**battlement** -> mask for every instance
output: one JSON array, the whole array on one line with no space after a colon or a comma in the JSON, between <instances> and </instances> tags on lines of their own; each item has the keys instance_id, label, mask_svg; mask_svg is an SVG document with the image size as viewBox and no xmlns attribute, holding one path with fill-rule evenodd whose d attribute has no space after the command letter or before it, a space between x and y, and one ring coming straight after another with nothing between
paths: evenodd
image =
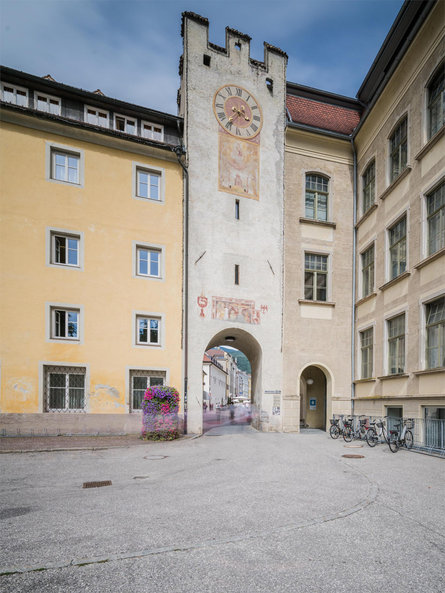
<instances>
[{"instance_id":1,"label":"battlement","mask_svg":"<svg viewBox=\"0 0 445 593\"><path fill-rule=\"evenodd\" d=\"M286 53L280 49L264 41L264 61L256 60L250 57L250 42L252 38L248 35L230 27L226 27L225 32L225 47L220 46L210 42L208 37L209 21L208 19L192 12L182 12L181 34L184 39L189 35L193 35L195 49L204 53L210 54L214 52L229 58L237 56L239 61L246 61L253 67L268 72L276 66L278 62L282 68L284 59L286 66L288 57Z\"/></svg>"}]
</instances>

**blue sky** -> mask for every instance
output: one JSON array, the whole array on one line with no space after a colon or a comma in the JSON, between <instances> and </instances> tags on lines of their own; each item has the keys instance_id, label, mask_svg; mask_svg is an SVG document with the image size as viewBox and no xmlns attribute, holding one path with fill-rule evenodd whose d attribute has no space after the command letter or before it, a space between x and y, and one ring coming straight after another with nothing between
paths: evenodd
<instances>
[{"instance_id":1,"label":"blue sky","mask_svg":"<svg viewBox=\"0 0 445 593\"><path fill-rule=\"evenodd\" d=\"M178 63L182 50L182 40L180 34L181 12L185 10L196 12L210 19L209 37L211 42L224 46L226 25L251 35L251 56L256 59L263 59L263 41L276 45L289 54L287 80L354 97L402 5L401 0L190 0L0 0L0 39L1 64L40 76L50 74L58 81L88 90L101 89L106 95L169 113L176 113L176 93L179 85Z\"/></svg>"}]
</instances>

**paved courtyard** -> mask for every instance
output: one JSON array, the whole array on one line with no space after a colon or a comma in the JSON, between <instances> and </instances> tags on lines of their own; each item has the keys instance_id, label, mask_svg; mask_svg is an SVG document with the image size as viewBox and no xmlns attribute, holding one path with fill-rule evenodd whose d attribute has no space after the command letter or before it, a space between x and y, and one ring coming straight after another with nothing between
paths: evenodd
<instances>
[{"instance_id":1,"label":"paved courtyard","mask_svg":"<svg viewBox=\"0 0 445 593\"><path fill-rule=\"evenodd\" d=\"M107 449L0 454L1 486L0 496L1 542L1 592L169 592L217 593L308 592L410 592L441 593L445 590L445 460L405 451L392 455L387 446L351 448L319 431L308 431L297 435L260 433L247 426L231 426L213 429L201 438ZM82 488L83 482L110 480L113 485L97 488ZM345 459L343 454L363 454L363 459Z\"/></svg>"}]
</instances>

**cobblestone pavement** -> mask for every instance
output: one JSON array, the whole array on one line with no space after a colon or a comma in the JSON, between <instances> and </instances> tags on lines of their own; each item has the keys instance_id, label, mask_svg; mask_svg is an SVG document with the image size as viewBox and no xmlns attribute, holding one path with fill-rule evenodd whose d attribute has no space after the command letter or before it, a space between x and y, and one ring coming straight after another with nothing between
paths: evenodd
<instances>
[{"instance_id":1,"label":"cobblestone pavement","mask_svg":"<svg viewBox=\"0 0 445 593\"><path fill-rule=\"evenodd\" d=\"M325 433L310 430L297 435L258 432L247 426L232 425L211 430L201 438L159 443L145 443L136 439L121 447L0 455L0 591L7 593L103 592L218 593L347 593L354 589L364 593L442 593L445 589L445 460L402 450L393 455L385 445L371 448L345 445L344 441L332 441ZM112 485L96 488L82 488L84 482L108 480ZM353 453L364 457L348 459L342 456Z\"/></svg>"}]
</instances>

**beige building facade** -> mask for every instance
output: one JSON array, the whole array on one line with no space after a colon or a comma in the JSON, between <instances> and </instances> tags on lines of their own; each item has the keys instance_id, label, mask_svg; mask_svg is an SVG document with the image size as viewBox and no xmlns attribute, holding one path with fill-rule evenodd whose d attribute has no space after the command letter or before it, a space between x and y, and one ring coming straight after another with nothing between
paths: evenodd
<instances>
[{"instance_id":1,"label":"beige building facade","mask_svg":"<svg viewBox=\"0 0 445 593\"><path fill-rule=\"evenodd\" d=\"M355 358L355 386L354 411L359 414L383 415L388 414L420 418L430 417L445 418L445 369L444 336L445 314L445 171L444 104L444 5L438 2L422 23L382 90L373 87L374 70L370 71L357 96L374 103L354 136L357 155L358 188L356 281ZM390 68L399 56L393 55L388 64Z\"/></svg>"}]
</instances>

